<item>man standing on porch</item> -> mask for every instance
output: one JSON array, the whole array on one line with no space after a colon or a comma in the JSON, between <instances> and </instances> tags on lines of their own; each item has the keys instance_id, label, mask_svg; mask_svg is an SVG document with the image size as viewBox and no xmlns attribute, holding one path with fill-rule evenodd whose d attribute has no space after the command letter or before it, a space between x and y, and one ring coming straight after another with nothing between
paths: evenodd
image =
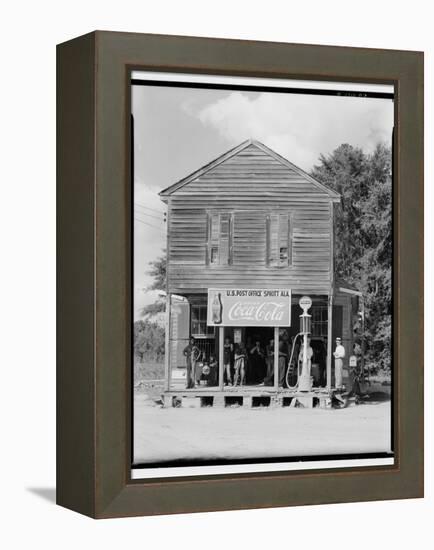
<instances>
[{"instance_id":1,"label":"man standing on porch","mask_svg":"<svg viewBox=\"0 0 434 550\"><path fill-rule=\"evenodd\" d=\"M335 361L335 385L336 389L341 389L343 386L343 359L345 356L345 349L341 342L341 338L337 336L336 341L336 348L334 353Z\"/></svg>"},{"instance_id":2,"label":"man standing on porch","mask_svg":"<svg viewBox=\"0 0 434 550\"><path fill-rule=\"evenodd\" d=\"M183 349L183 354L186 358L186 370L187 368L186 377L186 388L190 389L195 387L196 365L196 361L200 352L199 348L197 346L193 337L190 337L189 344Z\"/></svg>"}]
</instances>

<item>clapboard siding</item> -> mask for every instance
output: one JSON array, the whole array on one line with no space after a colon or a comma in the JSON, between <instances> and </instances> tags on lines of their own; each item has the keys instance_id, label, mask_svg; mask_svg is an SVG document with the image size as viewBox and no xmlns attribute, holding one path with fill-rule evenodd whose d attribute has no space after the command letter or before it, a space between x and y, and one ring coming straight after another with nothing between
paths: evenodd
<instances>
[{"instance_id":1,"label":"clapboard siding","mask_svg":"<svg viewBox=\"0 0 434 550\"><path fill-rule=\"evenodd\" d=\"M294 292L329 293L332 279L332 218L333 198L322 188L314 184L307 176L285 165L253 144L182 185L165 196L168 208L168 291L175 293L202 293L211 287L227 287L236 286L270 288L279 287L292 288ZM230 265L211 264L207 266L209 217L213 213L232 213L232 261ZM276 267L267 264L267 245L266 218L277 214L289 214L291 242L290 266Z\"/></svg>"},{"instance_id":2,"label":"clapboard siding","mask_svg":"<svg viewBox=\"0 0 434 550\"><path fill-rule=\"evenodd\" d=\"M178 196L171 197L169 201L168 222L169 235L168 244L168 272L169 290L176 293L188 292L203 292L210 287L218 287L237 286L270 288L284 286L299 291L325 293L329 292L331 281L331 204L328 200L319 204L305 203L295 203L289 198L281 196L279 201L268 201L260 203L262 207L258 207L258 203L248 203L232 198L230 208L216 195L196 202L194 210ZM233 265L206 265L207 243L207 213L212 211L225 212L232 212L234 216L233 231ZM266 266L266 214L287 211L290 215L292 239L292 264L286 268ZM184 204L189 214L185 215Z\"/></svg>"}]
</instances>

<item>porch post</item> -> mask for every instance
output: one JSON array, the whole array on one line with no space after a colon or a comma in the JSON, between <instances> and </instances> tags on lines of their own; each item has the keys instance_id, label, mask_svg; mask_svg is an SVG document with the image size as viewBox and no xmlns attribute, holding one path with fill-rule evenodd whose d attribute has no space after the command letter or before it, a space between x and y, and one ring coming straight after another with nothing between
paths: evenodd
<instances>
[{"instance_id":1,"label":"porch post","mask_svg":"<svg viewBox=\"0 0 434 550\"><path fill-rule=\"evenodd\" d=\"M333 295L333 289L328 298L328 314L327 321L328 319L327 330L327 357L326 380L326 386L329 391L331 388L332 361L332 327Z\"/></svg>"},{"instance_id":2,"label":"porch post","mask_svg":"<svg viewBox=\"0 0 434 550\"><path fill-rule=\"evenodd\" d=\"M279 371L278 373L279 367L279 327L274 327L274 389L278 391L279 383Z\"/></svg>"},{"instance_id":3,"label":"porch post","mask_svg":"<svg viewBox=\"0 0 434 550\"><path fill-rule=\"evenodd\" d=\"M166 295L166 304L165 327L165 380L164 387L166 391L170 390L170 380L171 376L170 361L170 343L171 333L170 329L171 309L171 296L168 292Z\"/></svg>"},{"instance_id":4,"label":"porch post","mask_svg":"<svg viewBox=\"0 0 434 550\"><path fill-rule=\"evenodd\" d=\"M366 346L365 341L365 317L364 302L364 298L362 295L360 298L360 302L362 317L361 330L362 334L361 343L361 363L362 379L364 378L365 370L365 350ZM368 380L370 380L370 365L368 368Z\"/></svg>"},{"instance_id":5,"label":"porch post","mask_svg":"<svg viewBox=\"0 0 434 550\"><path fill-rule=\"evenodd\" d=\"M219 330L219 380L219 390L223 391L224 385L224 331L224 327L220 325Z\"/></svg>"}]
</instances>

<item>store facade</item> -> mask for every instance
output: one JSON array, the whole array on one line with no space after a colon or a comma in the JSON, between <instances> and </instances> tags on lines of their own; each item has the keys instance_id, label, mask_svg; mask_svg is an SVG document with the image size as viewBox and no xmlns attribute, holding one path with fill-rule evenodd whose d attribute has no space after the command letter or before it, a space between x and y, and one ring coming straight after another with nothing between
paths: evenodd
<instances>
[{"instance_id":1,"label":"store facade","mask_svg":"<svg viewBox=\"0 0 434 550\"><path fill-rule=\"evenodd\" d=\"M185 376L189 341L200 358L194 357L195 364L201 363L205 374L190 391L228 391L225 350L245 350L247 368L255 345L260 349L256 380L251 373L237 389L230 387L230 392L245 392L248 387L260 387L260 371L269 376L264 391L282 392L295 387L282 374L282 368L288 370L291 355L298 354L295 341L300 331L300 298L308 296L312 303L309 309L311 346L314 350L313 369L313 387L331 390L333 386L333 341L336 336L341 337L349 355L352 348L353 320L362 305L362 296L356 289L335 280L333 268L333 207L340 202L340 196L258 141L248 140L159 194L168 207L167 269L166 371L165 391L171 393L187 390ZM206 373L214 370L212 376L207 380Z\"/></svg>"}]
</instances>

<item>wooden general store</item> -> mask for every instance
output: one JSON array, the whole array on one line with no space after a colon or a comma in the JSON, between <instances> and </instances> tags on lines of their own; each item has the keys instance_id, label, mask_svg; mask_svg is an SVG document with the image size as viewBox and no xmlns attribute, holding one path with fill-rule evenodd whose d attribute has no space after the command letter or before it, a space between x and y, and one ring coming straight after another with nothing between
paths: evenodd
<instances>
[{"instance_id":1,"label":"wooden general store","mask_svg":"<svg viewBox=\"0 0 434 550\"><path fill-rule=\"evenodd\" d=\"M332 351L335 337L341 337L348 357L353 348L353 317L364 303L361 293L343 282L335 280L333 265L333 209L340 201L340 195L324 186L302 170L258 141L248 140L160 193L168 208L167 267L167 301L165 402L171 404L177 399L195 398L206 404L255 403L291 405L297 397L324 404L333 390L334 380ZM310 334L312 341L323 353L317 353L312 362L324 376L312 384L312 389L302 394L296 386L289 388L279 382L279 343L284 339L291 343L299 332L301 309L298 302L303 295L309 297L312 303L309 313L311 320ZM258 339L264 347L273 339L274 351L274 371L271 385L248 384L234 387L224 386L223 347L225 339L246 344ZM187 390L185 382L186 360L184 350L192 336L204 359L214 356L218 365L214 385L200 384ZM211 306L219 300L224 313L219 323L213 322Z\"/></svg>"}]
</instances>

